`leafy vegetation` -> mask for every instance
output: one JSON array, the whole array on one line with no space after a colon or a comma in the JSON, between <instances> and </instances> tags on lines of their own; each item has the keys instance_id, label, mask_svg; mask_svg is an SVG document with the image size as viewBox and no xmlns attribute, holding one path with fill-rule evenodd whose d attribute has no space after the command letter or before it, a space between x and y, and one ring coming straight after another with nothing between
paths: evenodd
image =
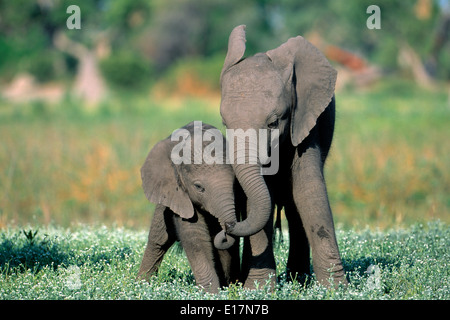
<instances>
[{"instance_id":1,"label":"leafy vegetation","mask_svg":"<svg viewBox=\"0 0 450 320\"><path fill-rule=\"evenodd\" d=\"M148 79L151 78L151 69L149 64L143 61L143 59L134 55L129 51L124 51L110 56L102 60L100 64L101 71L113 87L127 89L138 89L143 86Z\"/></svg>"},{"instance_id":2,"label":"leafy vegetation","mask_svg":"<svg viewBox=\"0 0 450 320\"><path fill-rule=\"evenodd\" d=\"M286 241L276 244L276 255L278 284L274 291L263 283L254 291L243 290L241 283L222 289L218 295L207 294L195 285L195 281L184 253L175 246L165 256L158 275L152 278L149 283L135 279L146 241L146 232L114 227L78 225L67 229L53 226L41 227L30 243L20 228L9 227L0 235L0 299L441 299L446 300L450 298L450 284L449 247L450 235L448 226L440 222L433 222L426 225L416 224L406 229L391 229L383 231L373 231L366 229L359 231L338 229L337 234L343 260L350 282L349 287L327 290L312 279L307 287L293 281L286 281L284 272L287 259L288 245ZM28 258L17 263L19 256Z\"/></svg>"},{"instance_id":3,"label":"leafy vegetation","mask_svg":"<svg viewBox=\"0 0 450 320\"><path fill-rule=\"evenodd\" d=\"M445 53L448 48L448 41L439 51L436 39L446 36L439 34L439 26L444 24L442 18L445 14L438 1L398 1L378 0L377 5L381 8L382 24L380 30L371 30L366 27L367 14L366 9L374 2L366 0L362 1L324 0L313 2L305 0L285 0L281 1L253 0L244 2L236 0L221 1L189 0L152 1L138 0L130 2L126 0L78 0L76 4L80 8L82 24L80 30L67 30L66 21L70 16L66 11L73 2L68 0L32 2L22 0L11 3L0 2L1 32L0 47L2 54L0 61L0 78L12 78L17 71L32 73L39 81L44 81L74 77L72 50L61 50L55 43L56 37L61 33L96 54L99 60L106 59L107 66L113 59L122 65L130 65L139 72L146 68L143 64L155 66L157 72L156 77L162 76L179 59L200 59L226 53L228 35L232 28L245 23L249 29L247 45L249 54L264 51L279 45L280 41L296 35L319 36L325 41L359 54L382 68L398 72L404 59L399 59L399 51L403 45L409 45L428 65L435 64L432 71L438 79L448 80L450 65ZM143 76L133 79L115 74L106 66L103 74L108 82L129 87L130 82L147 82ZM126 57L114 57L116 52L129 51ZM121 66L120 71L127 71Z\"/></svg>"}]
</instances>

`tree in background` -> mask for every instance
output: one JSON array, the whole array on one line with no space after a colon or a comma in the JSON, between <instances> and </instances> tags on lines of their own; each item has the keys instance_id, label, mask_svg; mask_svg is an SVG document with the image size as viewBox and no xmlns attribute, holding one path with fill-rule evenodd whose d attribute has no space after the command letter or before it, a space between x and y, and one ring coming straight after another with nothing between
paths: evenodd
<instances>
[{"instance_id":1,"label":"tree in background","mask_svg":"<svg viewBox=\"0 0 450 320\"><path fill-rule=\"evenodd\" d=\"M346 51L357 55L389 72L396 72L407 69L411 76L417 80L426 60L432 71L424 75L449 80L450 60L445 54L448 50L448 24L444 10L449 0L418 0L414 1L364 0L353 1L343 0L251 0L247 1L229 0L113 0L77 0L76 5L80 6L82 26L80 30L67 30L66 23L68 15L65 9L75 1L63 0L12 1L0 0L0 81L10 81L18 71L32 73L38 81L75 79L82 69L82 57L69 47L83 47L83 51L91 57L109 86L130 89L138 88L152 80L160 79L180 68L181 61L214 61L220 67L220 57L225 55L229 33L238 24L247 24L247 53L252 54L278 46L291 36L300 35L317 39ZM370 31L366 26L367 15L366 8L373 3L381 8L382 29ZM62 48L60 39L68 46Z\"/></svg>"},{"instance_id":2,"label":"tree in background","mask_svg":"<svg viewBox=\"0 0 450 320\"><path fill-rule=\"evenodd\" d=\"M108 1L94 0L80 0L75 4L81 8L81 29L70 30L65 26L69 15L65 10L74 2L66 0L44 0L34 1L21 0L12 2L0 1L0 49L2 57L0 61L0 72L4 78L9 79L17 72L29 72L39 81L62 80L75 77L74 91L93 103L99 101L105 92L105 87L102 75L115 86L132 87L149 75L143 73L149 70L149 61L145 62L139 50L130 50L133 46L132 38L149 18L149 4L145 1L136 0L132 2L123 0ZM99 60L105 60L103 71L99 70ZM115 69L111 70L111 64L115 64Z\"/></svg>"}]
</instances>

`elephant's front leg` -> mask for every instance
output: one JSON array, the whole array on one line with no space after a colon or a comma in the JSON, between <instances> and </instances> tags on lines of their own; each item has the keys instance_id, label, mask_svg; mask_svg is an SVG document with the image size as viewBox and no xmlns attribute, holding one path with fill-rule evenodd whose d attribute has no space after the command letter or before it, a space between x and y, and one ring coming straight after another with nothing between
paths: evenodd
<instances>
[{"instance_id":1,"label":"elephant's front leg","mask_svg":"<svg viewBox=\"0 0 450 320\"><path fill-rule=\"evenodd\" d=\"M202 215L197 213L198 220L195 222L175 217L175 224L178 236L180 240L187 257L196 281L197 285L202 287L209 292L213 293L217 293L220 286L220 281L215 267L213 242L207 226Z\"/></svg>"},{"instance_id":2,"label":"elephant's front leg","mask_svg":"<svg viewBox=\"0 0 450 320\"><path fill-rule=\"evenodd\" d=\"M151 275L157 273L159 267L167 250L172 246L175 241L175 232L172 221L172 217L173 213L168 210L166 211L166 207L158 204L155 209L148 237L148 240L138 274L138 279L145 279L148 281Z\"/></svg>"},{"instance_id":3,"label":"elephant's front leg","mask_svg":"<svg viewBox=\"0 0 450 320\"><path fill-rule=\"evenodd\" d=\"M272 291L275 287L276 283L276 265L274 257L272 241L273 229L273 216L272 216L265 227L260 231L254 235L250 236L245 245L244 252L245 257L243 262L244 268L248 268L248 273L245 280L244 287L250 289L256 289L256 281L260 287L268 283L270 284Z\"/></svg>"},{"instance_id":4,"label":"elephant's front leg","mask_svg":"<svg viewBox=\"0 0 450 320\"><path fill-rule=\"evenodd\" d=\"M316 144L312 143L307 147L296 154L293 166L293 191L294 201L300 214L303 225L312 250L313 266L314 271L318 280L327 284L330 277L333 277L335 285L340 282L346 283L345 275L337 244L333 220L328 198L323 172L323 166L320 149ZM290 230L290 232L295 232L295 230Z\"/></svg>"}]
</instances>

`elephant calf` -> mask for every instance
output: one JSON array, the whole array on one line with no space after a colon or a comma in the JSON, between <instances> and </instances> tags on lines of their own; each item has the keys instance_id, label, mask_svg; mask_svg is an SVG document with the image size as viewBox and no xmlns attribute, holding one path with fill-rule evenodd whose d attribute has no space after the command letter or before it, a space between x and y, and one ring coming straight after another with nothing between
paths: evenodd
<instances>
[{"instance_id":1,"label":"elephant calf","mask_svg":"<svg viewBox=\"0 0 450 320\"><path fill-rule=\"evenodd\" d=\"M261 175L265 170L263 162L259 159L253 163L238 163L239 154L249 155L263 145L270 151L271 142L266 135L235 149L233 169L249 203L247 219L236 224L228 223L227 234L237 236L250 237L252 260L250 270L250 279L267 279L270 273L274 273L274 256L270 241L260 241L271 237L271 221L275 204L279 208L284 207L289 229L289 251L287 270L290 277L295 278L310 274L310 250L317 280L329 286L347 282L337 243L333 219L324 176L324 165L332 143L335 121L335 103L334 90L337 74L324 55L315 47L301 36L291 38L277 48L244 58L246 38L245 25L235 27L229 36L228 49L221 75L221 100L220 113L227 130L252 130L259 132L279 130L278 143L274 148L279 154L278 172L272 175ZM261 260L262 252L267 256Z\"/></svg>"},{"instance_id":2,"label":"elephant calf","mask_svg":"<svg viewBox=\"0 0 450 320\"><path fill-rule=\"evenodd\" d=\"M198 144L190 137L196 132L200 131L202 135L207 130L215 128L204 123L201 128L192 122L182 128L183 132L190 134L182 139L183 150L189 150L191 160L186 163L175 164L171 157L176 147L180 147L180 141L174 141L169 137L156 144L149 154L141 170L142 183L145 194L148 200L157 204L152 221L148 237L148 241L137 277L147 279L158 270L164 255L176 240L180 241L190 264L197 284L211 292L217 292L218 288L236 280L239 272L239 252L238 243L234 244L234 239L224 234L225 222L236 221L236 216L234 190L235 177L232 167L224 161L220 164L208 164L203 161L199 164L194 159L211 142ZM214 245L214 236L219 233L223 235L221 241L227 241L226 250L218 250ZM223 142L222 147L226 147L225 139L217 129ZM220 156L226 157L225 149ZM215 158L219 157L216 151ZM221 247L219 242L216 247Z\"/></svg>"}]
</instances>

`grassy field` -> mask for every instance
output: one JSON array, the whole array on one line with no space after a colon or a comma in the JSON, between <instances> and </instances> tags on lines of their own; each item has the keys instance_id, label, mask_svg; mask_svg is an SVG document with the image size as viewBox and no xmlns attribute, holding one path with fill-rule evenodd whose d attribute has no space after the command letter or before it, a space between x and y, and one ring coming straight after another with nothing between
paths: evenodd
<instances>
[{"instance_id":1,"label":"grassy field","mask_svg":"<svg viewBox=\"0 0 450 320\"><path fill-rule=\"evenodd\" d=\"M0 234L0 300L7 299L167 299L182 300L215 299L227 300L244 299L435 299L449 300L450 296L450 284L449 251L450 231L446 224L434 222L426 225L416 224L404 230L388 230L375 232L368 229L356 231L338 229L337 234L345 268L350 281L349 287L327 290L313 280L307 288L296 282L286 282L284 270L286 266L288 246L287 242L277 243L275 251L276 255L278 284L274 291L264 284L260 285L258 290L251 291L245 290L239 285L233 285L220 291L218 295L207 294L196 285L185 255L175 245L165 256L157 277L153 277L150 283L135 280L146 239L146 232L123 228L110 228L103 226L79 226L68 229L54 226L23 230L9 227Z\"/></svg>"},{"instance_id":2,"label":"grassy field","mask_svg":"<svg viewBox=\"0 0 450 320\"><path fill-rule=\"evenodd\" d=\"M425 91L400 81L391 81L372 90L357 92L345 91L337 94L337 120L335 138L326 167L327 185L343 259L351 284L346 290L326 290L314 282L306 289L295 282L286 282L283 274L287 257L287 243L278 244L276 250L279 284L274 292L261 284L261 290L249 292L235 285L223 290L218 296L211 296L198 289L183 253L175 248L166 256L159 275L150 284L134 281L143 251L153 208L146 200L140 186L139 170L148 152L157 141L170 135L173 130L193 120L201 120L223 129L219 113L219 98L161 99L145 95L131 96L115 93L109 100L93 110L69 98L56 106L37 102L16 105L0 100L0 299L296 299L450 299L449 283L450 161L450 142L449 138L450 110L447 91Z\"/></svg>"},{"instance_id":3,"label":"grassy field","mask_svg":"<svg viewBox=\"0 0 450 320\"><path fill-rule=\"evenodd\" d=\"M117 94L94 111L90 111L69 98L59 105L47 105L39 102L17 105L0 102L0 228L13 224L35 223L44 224L52 222L66 227L75 222L116 224L131 227L140 227L149 223L153 205L147 202L141 189L139 170L148 152L157 141L170 135L173 130L193 120L200 120L223 129L219 113L220 98L155 100L146 95L130 96ZM343 92L337 94L337 121L335 137L326 168L326 176L330 199L336 223L349 228L407 226L413 223L439 219L448 223L450 219L450 141L447 137L450 120L450 110L446 91L429 92L398 81L392 81L369 92Z\"/></svg>"}]
</instances>

